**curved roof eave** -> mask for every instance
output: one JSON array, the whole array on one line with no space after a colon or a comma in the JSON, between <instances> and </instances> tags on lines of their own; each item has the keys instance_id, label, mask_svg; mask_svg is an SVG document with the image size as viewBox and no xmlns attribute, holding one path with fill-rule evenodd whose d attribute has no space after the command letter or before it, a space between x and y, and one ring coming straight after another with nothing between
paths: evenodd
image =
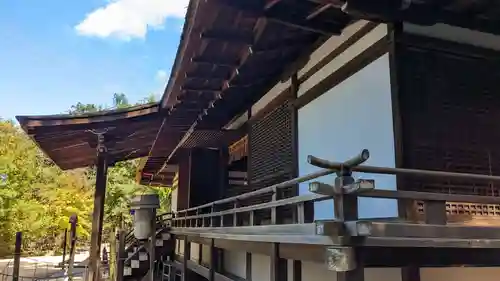
<instances>
[{"instance_id":1,"label":"curved roof eave","mask_svg":"<svg viewBox=\"0 0 500 281\"><path fill-rule=\"evenodd\" d=\"M109 122L132 118L139 117L159 112L159 103L150 103L148 104L140 105L131 107L108 110L76 115L68 114L45 115L21 116L16 116L16 118L24 130L45 127L72 125L90 125L94 123Z\"/></svg>"}]
</instances>

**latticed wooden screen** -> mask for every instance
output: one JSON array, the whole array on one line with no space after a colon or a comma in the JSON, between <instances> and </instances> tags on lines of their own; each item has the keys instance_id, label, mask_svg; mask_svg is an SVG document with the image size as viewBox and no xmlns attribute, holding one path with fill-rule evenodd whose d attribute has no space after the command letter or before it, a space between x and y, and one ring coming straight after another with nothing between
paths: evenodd
<instances>
[{"instance_id":1,"label":"latticed wooden screen","mask_svg":"<svg viewBox=\"0 0 500 281\"><path fill-rule=\"evenodd\" d=\"M250 174L250 183L254 184L257 186L262 187L277 183L282 179L289 179L293 177L292 173L293 169L293 153L292 140L293 136L292 127L292 106L290 102L285 102L263 118L254 122L251 126L249 146L250 152L249 166Z\"/></svg>"},{"instance_id":2,"label":"latticed wooden screen","mask_svg":"<svg viewBox=\"0 0 500 281\"><path fill-rule=\"evenodd\" d=\"M400 96L403 131L403 163L405 167L413 168L496 175L500 175L500 65L498 61L485 57L459 55L410 47L404 47L400 68ZM401 189L446 193L496 196L500 196L500 184L496 183L455 180L426 180L413 177L403 179ZM448 213L482 216L500 216L499 206L471 204L448 203Z\"/></svg>"},{"instance_id":3,"label":"latticed wooden screen","mask_svg":"<svg viewBox=\"0 0 500 281\"><path fill-rule=\"evenodd\" d=\"M238 193L240 194L262 188L294 178L293 177L294 160L293 141L293 128L292 119L294 110L291 102L287 101L280 105L264 116L252 121L249 128L248 141L248 186L238 188ZM247 205L268 201L271 199L271 194L266 194L241 203ZM289 188L284 190L280 195L281 198L290 196L290 193L293 188Z\"/></svg>"}]
</instances>

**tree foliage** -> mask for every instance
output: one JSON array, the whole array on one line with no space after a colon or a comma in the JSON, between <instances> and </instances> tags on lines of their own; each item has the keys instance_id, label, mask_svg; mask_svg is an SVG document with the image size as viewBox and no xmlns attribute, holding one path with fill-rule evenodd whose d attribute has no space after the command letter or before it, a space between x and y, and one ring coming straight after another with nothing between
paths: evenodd
<instances>
[{"instance_id":1,"label":"tree foliage","mask_svg":"<svg viewBox=\"0 0 500 281\"><path fill-rule=\"evenodd\" d=\"M0 256L5 256L11 254L13 250L15 232L23 231L23 249L25 253L38 254L60 248L63 232L69 225L69 217L73 214L77 214L79 218L77 231L80 244L84 244L89 240L93 205L93 194L95 182L95 171L92 167L68 171L62 171L43 154L29 137L17 126L13 122L0 119L0 175L7 175L7 180L0 179ZM154 192L159 193L163 208L169 208L169 189L140 186L135 181L135 174L140 160L136 159L117 163L108 169L108 177L105 206L104 231L104 241L114 236L114 232L122 223L130 225L129 207L130 197L140 193ZM83 114L111 108L123 108L131 106L125 94L114 94L112 106L77 103L69 109L69 114ZM146 103L154 101L155 97L151 96L138 103Z\"/></svg>"}]
</instances>

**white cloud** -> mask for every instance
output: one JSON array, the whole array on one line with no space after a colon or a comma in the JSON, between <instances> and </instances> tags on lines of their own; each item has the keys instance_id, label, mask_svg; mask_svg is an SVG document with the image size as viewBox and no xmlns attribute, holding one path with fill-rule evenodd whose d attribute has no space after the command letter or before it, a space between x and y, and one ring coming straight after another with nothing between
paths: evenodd
<instances>
[{"instance_id":1,"label":"white cloud","mask_svg":"<svg viewBox=\"0 0 500 281\"><path fill-rule=\"evenodd\" d=\"M97 9L86 15L85 19L76 26L75 28L78 33L85 36L93 36L102 38L113 37L125 40L129 40L133 38L145 38L148 29L162 29L166 18L175 18L182 19L184 18L189 0L112 0L105 6Z\"/></svg>"},{"instance_id":2,"label":"white cloud","mask_svg":"<svg viewBox=\"0 0 500 281\"><path fill-rule=\"evenodd\" d=\"M160 82L166 82L167 78L167 72L164 70L158 70L156 74L156 79Z\"/></svg>"}]
</instances>

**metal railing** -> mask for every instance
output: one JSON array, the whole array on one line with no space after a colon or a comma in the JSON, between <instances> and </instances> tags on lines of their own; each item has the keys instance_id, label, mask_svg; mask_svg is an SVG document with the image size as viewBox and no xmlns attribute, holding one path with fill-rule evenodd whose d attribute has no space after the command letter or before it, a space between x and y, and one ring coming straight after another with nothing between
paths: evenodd
<instances>
[{"instance_id":1,"label":"metal railing","mask_svg":"<svg viewBox=\"0 0 500 281\"><path fill-rule=\"evenodd\" d=\"M271 209L271 224L276 224L276 207L295 206L297 214L295 218L295 223L304 223L304 203L328 200L335 198L334 203L336 207L336 218L342 219L346 212L355 213L357 218L357 210L339 210L339 206L345 205L342 201L349 200L351 206L342 206L346 208L357 208L357 197L364 197L419 201L424 201L424 207L427 211L439 209L433 215L446 216L446 201L488 204L500 204L500 197L435 193L412 191L374 189L374 182L365 180L355 181L352 177L352 172L392 175L408 175L427 178L441 178L495 182L500 182L500 176L495 176L475 174L425 170L380 167L360 165L369 158L369 150L363 150L359 155L344 162L333 162L315 157L310 155L307 160L309 164L324 169L319 171L287 181L254 191L190 208L178 211L171 220L173 227L204 227L227 226L224 217L233 216L232 223L228 226L239 226L239 216L246 212L249 216L249 225L255 225L255 212ZM309 188L310 194L303 195L282 199L278 199L278 191L284 188L315 179L330 174L336 174L337 176L334 184L330 185L316 182L310 183ZM239 202L263 194L272 194L272 201L249 206L240 207ZM222 210L221 206L233 203L233 208ZM439 208L428 206L436 206L437 203Z\"/></svg>"}]
</instances>

